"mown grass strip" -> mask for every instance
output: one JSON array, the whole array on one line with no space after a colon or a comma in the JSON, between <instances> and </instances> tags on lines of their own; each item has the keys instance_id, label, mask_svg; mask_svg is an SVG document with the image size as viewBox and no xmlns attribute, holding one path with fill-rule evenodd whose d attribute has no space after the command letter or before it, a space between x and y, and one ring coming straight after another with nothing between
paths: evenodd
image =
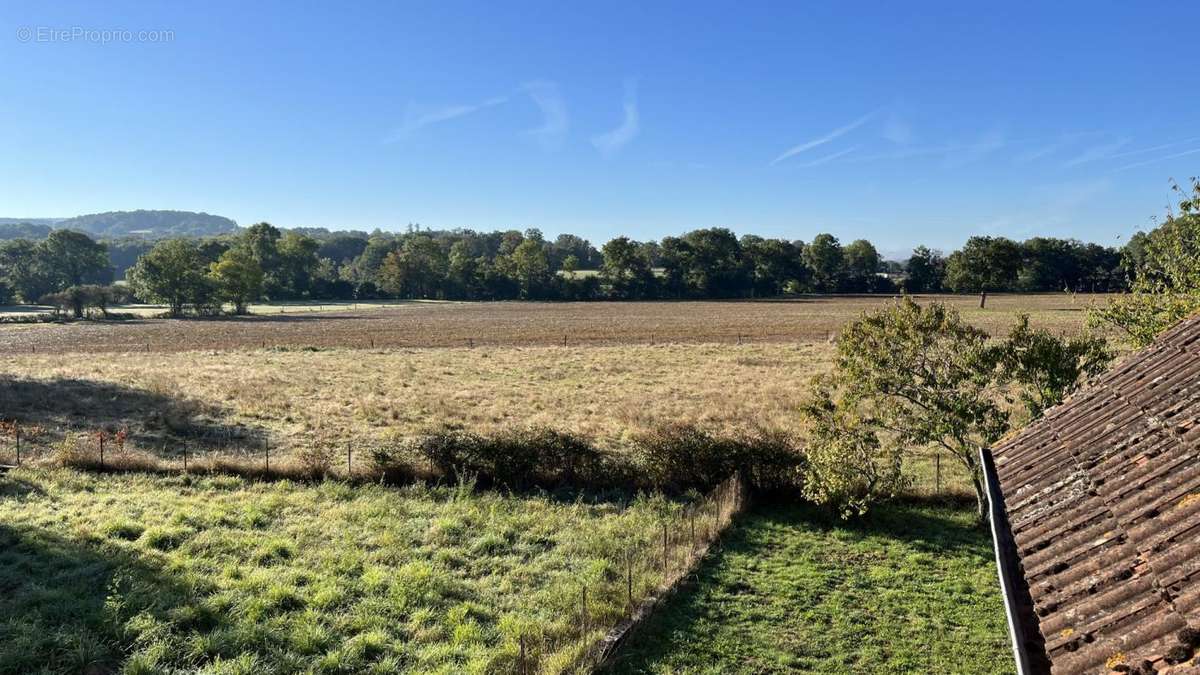
<instances>
[{"instance_id":1,"label":"mown grass strip","mask_svg":"<svg viewBox=\"0 0 1200 675\"><path fill-rule=\"evenodd\" d=\"M626 646L612 673L706 673L857 672L1000 673L1013 671L987 533L974 524L971 509L939 502L903 502L877 508L863 521L846 523L805 505L762 506L747 514L727 535L718 554L707 559L691 583L655 614Z\"/></svg>"}]
</instances>

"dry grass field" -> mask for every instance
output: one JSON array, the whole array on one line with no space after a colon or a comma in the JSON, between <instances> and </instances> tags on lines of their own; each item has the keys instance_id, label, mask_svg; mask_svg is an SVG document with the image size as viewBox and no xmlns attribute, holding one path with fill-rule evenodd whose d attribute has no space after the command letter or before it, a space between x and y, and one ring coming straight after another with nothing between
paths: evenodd
<instances>
[{"instance_id":1,"label":"dry grass field","mask_svg":"<svg viewBox=\"0 0 1200 675\"><path fill-rule=\"evenodd\" d=\"M0 369L0 406L5 416L51 429L129 428L134 443L149 447L267 437L277 446L299 446L319 440L366 443L446 426L485 432L516 426L549 426L591 435L604 445L617 448L629 435L668 422L689 422L720 429L759 427L796 431L799 405L811 377L827 368L833 347L829 340L845 322L891 298L850 297L773 302L412 304L401 308L218 320L164 320L0 326L0 347L6 354ZM950 297L971 321L996 333L1006 329L1018 311L1028 311L1036 324L1067 332L1080 330L1089 299L1058 295L993 297L984 311L977 308L977 298Z\"/></svg>"},{"instance_id":2,"label":"dry grass field","mask_svg":"<svg viewBox=\"0 0 1200 675\"><path fill-rule=\"evenodd\" d=\"M415 302L393 306L327 311L291 306L285 313L271 312L248 317L198 320L129 319L124 321L59 324L17 324L0 327L0 353L139 352L247 349L268 347L413 348L488 346L600 346L674 343L803 342L828 341L842 325L867 310L893 300L891 296L813 297L774 301L750 301L534 303L448 303ZM1017 312L1028 311L1034 323L1065 331L1079 330L1087 307L1104 301L1104 296L1055 294L992 296L985 310L979 310L976 296L922 296L918 300L939 299L960 309L968 320L994 333L1005 330Z\"/></svg>"}]
</instances>

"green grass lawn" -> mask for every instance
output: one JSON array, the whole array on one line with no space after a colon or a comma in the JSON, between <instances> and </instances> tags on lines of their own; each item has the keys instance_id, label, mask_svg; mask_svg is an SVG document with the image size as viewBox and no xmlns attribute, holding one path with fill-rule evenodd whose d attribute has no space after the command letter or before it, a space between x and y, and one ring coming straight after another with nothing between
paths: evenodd
<instances>
[{"instance_id":1,"label":"green grass lawn","mask_svg":"<svg viewBox=\"0 0 1200 675\"><path fill-rule=\"evenodd\" d=\"M765 673L769 672L998 673L1013 671L1002 604L987 531L974 525L971 507L900 504L878 508L865 521L845 523L805 506L759 507L726 536L722 550L708 559L693 582L650 619L624 651L617 673Z\"/></svg>"},{"instance_id":2,"label":"green grass lawn","mask_svg":"<svg viewBox=\"0 0 1200 675\"><path fill-rule=\"evenodd\" d=\"M0 479L0 673L277 673L512 672L522 636L531 654L547 643L539 658L542 671L555 671L583 643L576 632L580 583L620 576L606 563L644 532L656 533L663 502L645 499L628 506L482 492L461 488L353 486L331 481L316 485L253 482L232 477L96 475L63 470L20 470ZM620 608L592 595L588 607L593 639L614 623Z\"/></svg>"}]
</instances>

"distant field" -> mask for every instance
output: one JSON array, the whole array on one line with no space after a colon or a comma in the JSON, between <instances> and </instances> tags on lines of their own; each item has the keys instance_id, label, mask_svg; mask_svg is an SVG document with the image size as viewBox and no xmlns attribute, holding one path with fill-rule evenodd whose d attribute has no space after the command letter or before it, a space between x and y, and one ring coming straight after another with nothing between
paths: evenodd
<instances>
[{"instance_id":1,"label":"distant field","mask_svg":"<svg viewBox=\"0 0 1200 675\"><path fill-rule=\"evenodd\" d=\"M89 428L128 425L135 442L154 448L165 442L169 448L182 439L203 445L231 436L270 436L275 447L305 445L317 436L338 441L372 442L448 425L484 432L522 425L550 426L595 436L607 445L618 445L627 434L667 422L690 422L728 428L756 425L794 429L809 377L827 367L831 345L823 344L688 345L446 349L401 349L301 351L254 350L82 355L70 358L43 351L10 355L0 373L0 409L8 416L51 427Z\"/></svg>"},{"instance_id":2,"label":"distant field","mask_svg":"<svg viewBox=\"0 0 1200 675\"><path fill-rule=\"evenodd\" d=\"M290 306L260 309L260 315L240 318L176 320L148 319L82 323L0 325L0 349L11 353L124 352L250 349L266 346L368 348L498 346L601 346L673 343L806 342L828 341L847 322L865 311L891 301L893 296L817 296L786 300L751 301L532 303L511 302L483 303L414 302L382 307L328 310L329 306ZM981 311L974 296L935 296L960 309L969 321L995 333L1005 330L1017 312L1029 312L1034 323L1058 331L1076 332L1083 324L1085 311L1091 304L1105 302L1105 295L993 295Z\"/></svg>"},{"instance_id":3,"label":"distant field","mask_svg":"<svg viewBox=\"0 0 1200 675\"><path fill-rule=\"evenodd\" d=\"M600 589L603 580L619 579L608 562L646 532L654 541L663 504L647 499L625 507L443 488L352 486L334 482L313 485L251 482L230 477L93 475L64 470L22 470L0 479L0 673L189 673L254 675L296 673L515 673L523 641L536 672L555 673L585 644L578 632L580 584ZM599 638L623 608L624 592L615 606L593 592L588 609L588 640ZM662 581L654 565L634 574L635 594Z\"/></svg>"},{"instance_id":4,"label":"distant field","mask_svg":"<svg viewBox=\"0 0 1200 675\"><path fill-rule=\"evenodd\" d=\"M183 444L211 448L266 437L280 450L327 442L364 445L445 426L488 432L518 426L547 426L589 435L610 448L620 448L631 435L665 423L682 422L729 430L756 427L800 431L799 409L812 376L828 369L834 345L828 339L847 321L891 298L853 297L770 302L624 303L414 303L397 308L215 320L155 320L55 325L0 325L0 350L7 351L0 369L0 416L57 430L129 427L133 444L178 455ZM949 297L970 320L997 332L1007 329L1017 311L1029 311L1035 323L1068 333L1081 329L1090 298L1062 295L996 296L980 311L975 298ZM0 458L11 452L10 442L0 437Z\"/></svg>"},{"instance_id":5,"label":"distant field","mask_svg":"<svg viewBox=\"0 0 1200 675\"><path fill-rule=\"evenodd\" d=\"M621 674L734 673L1004 673L1014 671L988 532L974 525L969 512L947 506L898 504L871 513L864 521L844 523L808 506L768 506L752 512L726 536L722 552L706 561L687 590L671 599L641 630L614 671Z\"/></svg>"}]
</instances>

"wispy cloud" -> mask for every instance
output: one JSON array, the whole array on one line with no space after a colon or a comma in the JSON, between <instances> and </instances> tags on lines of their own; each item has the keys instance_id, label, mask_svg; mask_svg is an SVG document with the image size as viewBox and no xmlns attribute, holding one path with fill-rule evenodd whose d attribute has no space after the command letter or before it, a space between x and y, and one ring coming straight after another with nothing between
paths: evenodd
<instances>
[{"instance_id":1,"label":"wispy cloud","mask_svg":"<svg viewBox=\"0 0 1200 675\"><path fill-rule=\"evenodd\" d=\"M1192 144L1200 140L1200 137L1193 137L1185 139L1158 145L1151 147L1117 153L1111 156L1112 159L1126 157L1169 149L1187 144Z\"/></svg>"},{"instance_id":2,"label":"wispy cloud","mask_svg":"<svg viewBox=\"0 0 1200 675\"><path fill-rule=\"evenodd\" d=\"M898 145L907 145L913 142L914 138L913 130L910 124L898 114L893 111L888 117L884 124L883 137L887 140Z\"/></svg>"},{"instance_id":3,"label":"wispy cloud","mask_svg":"<svg viewBox=\"0 0 1200 675\"><path fill-rule=\"evenodd\" d=\"M1102 132L1077 132L1060 135L1055 141L1047 143L1043 142L1039 145L1015 156L1013 162L1020 164L1024 164L1048 157L1070 148L1086 138L1107 135ZM1030 140L1029 143L1040 143L1036 140Z\"/></svg>"},{"instance_id":4,"label":"wispy cloud","mask_svg":"<svg viewBox=\"0 0 1200 675\"><path fill-rule=\"evenodd\" d=\"M1117 168L1116 171L1126 170L1181 157L1200 153L1200 148L1197 148L1189 150L1130 164Z\"/></svg>"},{"instance_id":5,"label":"wispy cloud","mask_svg":"<svg viewBox=\"0 0 1200 675\"><path fill-rule=\"evenodd\" d=\"M1082 164L1111 158L1121 148L1129 143L1129 139L1118 139L1118 140L1088 148L1078 155L1062 164L1063 169L1074 167Z\"/></svg>"},{"instance_id":6,"label":"wispy cloud","mask_svg":"<svg viewBox=\"0 0 1200 675\"><path fill-rule=\"evenodd\" d=\"M948 168L957 168L973 163L1006 146L1005 134L998 130L993 130L983 134L975 140L966 144L950 146L943 157L943 165Z\"/></svg>"},{"instance_id":7,"label":"wispy cloud","mask_svg":"<svg viewBox=\"0 0 1200 675\"><path fill-rule=\"evenodd\" d=\"M458 104L434 106L409 103L406 109L404 120L401 126L394 130L384 139L384 143L394 143L408 138L421 129L436 124L463 117L484 109L500 105L508 101L508 96L500 96L490 98L476 104Z\"/></svg>"},{"instance_id":8,"label":"wispy cloud","mask_svg":"<svg viewBox=\"0 0 1200 675\"><path fill-rule=\"evenodd\" d=\"M796 155L828 143L862 126L875 116L877 111L873 111L855 120L824 135L805 142L788 149L773 160L770 164L774 165Z\"/></svg>"},{"instance_id":9,"label":"wispy cloud","mask_svg":"<svg viewBox=\"0 0 1200 675\"><path fill-rule=\"evenodd\" d=\"M611 131L595 136L591 140L594 147L605 157L611 157L634 139L639 134L639 112L637 102L636 81L628 80L625 84L625 94L623 106L624 116L621 125Z\"/></svg>"},{"instance_id":10,"label":"wispy cloud","mask_svg":"<svg viewBox=\"0 0 1200 675\"><path fill-rule=\"evenodd\" d=\"M556 83L547 81L526 82L521 88L539 108L543 117L543 125L525 132L536 139L547 150L553 150L561 147L569 127L569 120L565 101Z\"/></svg>"},{"instance_id":11,"label":"wispy cloud","mask_svg":"<svg viewBox=\"0 0 1200 675\"><path fill-rule=\"evenodd\" d=\"M830 154L799 165L807 168L820 166L836 160L852 153L861 148L861 145L856 145L849 148Z\"/></svg>"}]
</instances>

